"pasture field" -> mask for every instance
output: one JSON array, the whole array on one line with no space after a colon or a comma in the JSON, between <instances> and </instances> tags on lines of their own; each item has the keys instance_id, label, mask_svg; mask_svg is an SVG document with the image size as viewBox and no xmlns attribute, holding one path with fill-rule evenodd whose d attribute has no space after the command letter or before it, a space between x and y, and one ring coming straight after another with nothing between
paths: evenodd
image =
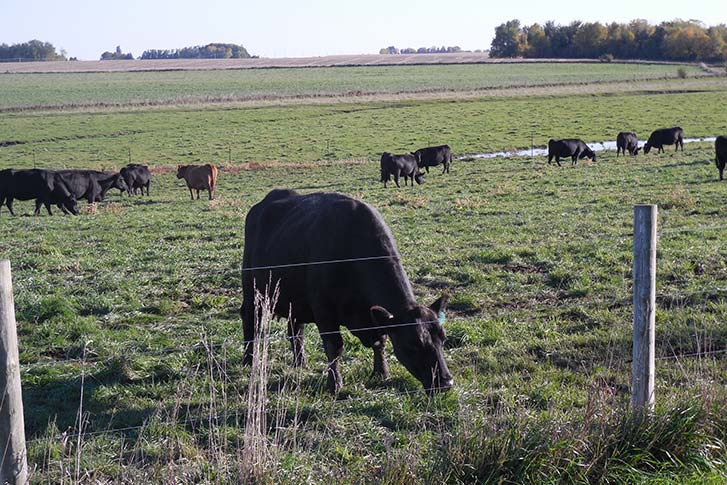
<instances>
[{"instance_id":1,"label":"pasture field","mask_svg":"<svg viewBox=\"0 0 727 485\"><path fill-rule=\"evenodd\" d=\"M727 346L726 182L718 183L711 143L687 144L684 152L626 158L599 152L598 161L551 167L542 159L455 160L448 177L433 169L422 186L384 189L378 178L378 156L382 150L403 151L445 141L461 154L545 144L549 137L579 136L592 141L613 138L620 129L634 129L643 139L651 128L680 124L688 136L710 136L727 131L721 108L727 86L696 92L659 92L274 106L211 106L122 110L5 113L0 116L0 140L19 142L0 147L0 168L36 166L121 168L129 155L154 167L150 198L112 196L77 217L31 217L31 202L17 202L18 218L0 209L0 257L12 260L30 461L35 482L237 482L249 479L288 483L374 482L719 483L727 479L727 360L723 352ZM384 383L371 377L372 354L346 332L343 362L344 390L335 401L325 390L325 357L315 327L307 328L308 369L294 371L282 321L273 324L270 342L269 453L259 468L245 466L243 439L249 370L241 366L240 281L244 218L249 208L273 188L344 192L374 205L390 225L419 302L430 303L443 292L450 294L446 356L456 382L453 392L429 398L387 349L393 377ZM632 205L646 202L659 204L656 415L650 421L631 421L628 410L631 348ZM187 189L174 175L174 164L200 162L222 164L216 201L189 201Z\"/></svg>"},{"instance_id":2,"label":"pasture field","mask_svg":"<svg viewBox=\"0 0 727 485\"><path fill-rule=\"evenodd\" d=\"M549 138L578 136L587 141L614 140L619 130L635 131L644 139L654 127L678 125L684 127L686 137L707 136L727 132L727 122L719 108L727 91L727 78L704 80L706 88L690 92L622 92L595 94L581 93L568 96L505 96L488 98L386 101L278 106L240 106L212 105L123 110L4 113L0 126L0 146L0 163L10 166L43 166L49 168L101 166L120 166L127 161L131 150L132 160L158 165L189 163L241 163L267 161L298 162L368 158L377 160L384 149L399 154L423 146L449 143L457 154L476 153L546 145Z\"/></svg>"},{"instance_id":3,"label":"pasture field","mask_svg":"<svg viewBox=\"0 0 727 485\"><path fill-rule=\"evenodd\" d=\"M647 80L677 77L677 65L572 63L523 63L519 64L498 64L317 68L196 71L82 73L0 74L0 109L72 105L88 106L101 105L193 103L197 102L247 100L288 97L344 96L353 94L427 92L477 90L496 88ZM690 77L705 75L696 66L684 65L685 72Z\"/></svg>"}]
</instances>

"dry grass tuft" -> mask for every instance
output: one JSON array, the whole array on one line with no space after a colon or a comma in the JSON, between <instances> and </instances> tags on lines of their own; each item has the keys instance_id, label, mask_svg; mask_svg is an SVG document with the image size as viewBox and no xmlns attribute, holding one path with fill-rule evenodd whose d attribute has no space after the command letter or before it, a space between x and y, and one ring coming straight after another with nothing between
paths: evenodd
<instances>
[{"instance_id":1,"label":"dry grass tuft","mask_svg":"<svg viewBox=\"0 0 727 485\"><path fill-rule=\"evenodd\" d=\"M395 205L406 206L414 208L420 208L426 206L428 203L428 198L421 196L417 196L397 193L391 202L391 205Z\"/></svg>"},{"instance_id":2,"label":"dry grass tuft","mask_svg":"<svg viewBox=\"0 0 727 485\"><path fill-rule=\"evenodd\" d=\"M666 193L658 203L661 208L666 209L694 209L698 202L697 197L691 195L687 189L680 185L676 185L670 192Z\"/></svg>"}]
</instances>

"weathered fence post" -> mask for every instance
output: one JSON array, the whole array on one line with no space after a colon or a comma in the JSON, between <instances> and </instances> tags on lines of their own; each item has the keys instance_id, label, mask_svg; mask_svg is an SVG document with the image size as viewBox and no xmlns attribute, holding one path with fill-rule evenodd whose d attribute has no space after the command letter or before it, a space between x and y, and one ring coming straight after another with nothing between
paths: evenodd
<instances>
[{"instance_id":1,"label":"weathered fence post","mask_svg":"<svg viewBox=\"0 0 727 485\"><path fill-rule=\"evenodd\" d=\"M15 315L10 262L6 260L0 260L0 366L0 388L2 392L0 407L0 446L5 451L1 454L0 471L0 483L25 484L28 480L23 408L19 364Z\"/></svg>"},{"instance_id":2,"label":"weathered fence post","mask_svg":"<svg viewBox=\"0 0 727 485\"><path fill-rule=\"evenodd\" d=\"M649 413L654 409L655 351L655 319L656 285L657 205L636 205L634 209L634 251L633 274L633 315L634 322L633 337L632 384L632 409L636 414Z\"/></svg>"}]
</instances>

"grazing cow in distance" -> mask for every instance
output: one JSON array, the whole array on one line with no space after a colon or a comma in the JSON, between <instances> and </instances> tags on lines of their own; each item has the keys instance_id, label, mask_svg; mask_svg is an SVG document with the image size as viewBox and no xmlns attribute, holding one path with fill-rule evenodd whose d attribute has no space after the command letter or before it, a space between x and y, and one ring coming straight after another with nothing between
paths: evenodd
<instances>
[{"instance_id":1,"label":"grazing cow in distance","mask_svg":"<svg viewBox=\"0 0 727 485\"><path fill-rule=\"evenodd\" d=\"M12 204L14 200L35 200L35 207L34 216L39 214L41 205L45 205L49 215L52 215L51 205L58 205L64 213L78 214L76 200L63 179L57 172L40 169L16 170L12 169L0 170L0 208L5 203L11 215L15 215Z\"/></svg>"},{"instance_id":2,"label":"grazing cow in distance","mask_svg":"<svg viewBox=\"0 0 727 485\"><path fill-rule=\"evenodd\" d=\"M202 166L194 165L181 165L177 167L177 179L184 178L190 192L191 199L194 200L192 189L196 190L198 200L200 196L200 190L208 190L209 200L213 200L216 185L218 170L214 165L207 164Z\"/></svg>"},{"instance_id":3,"label":"grazing cow in distance","mask_svg":"<svg viewBox=\"0 0 727 485\"><path fill-rule=\"evenodd\" d=\"M389 376L385 355L385 343L390 337L397 360L430 391L448 390L454 384L443 354L446 296L441 297L428 307L417 303L392 234L380 214L370 205L342 194L320 193L301 195L291 190L272 190L263 200L252 207L246 216L242 270L243 301L241 309L245 347L243 363L250 364L253 358L253 341L256 337L255 321L261 309L255 307L255 291L265 292L279 284L279 296L273 312L289 321L288 332L291 339L295 365L304 365L304 324L315 322L321 336L328 361L328 390L337 394L343 384L340 368L343 344L340 326L344 326L366 346L374 350L374 373L384 378Z\"/></svg>"},{"instance_id":4,"label":"grazing cow in distance","mask_svg":"<svg viewBox=\"0 0 727 485\"><path fill-rule=\"evenodd\" d=\"M407 179L411 179L411 185L413 188L415 180L419 184L423 184L423 175L419 170L417 159L414 154L403 154L399 155L383 152L381 159L381 180L384 184L385 189L388 182L393 175L396 186L400 188L399 181L399 177L403 175L405 186L407 185Z\"/></svg>"},{"instance_id":5,"label":"grazing cow in distance","mask_svg":"<svg viewBox=\"0 0 727 485\"><path fill-rule=\"evenodd\" d=\"M683 153L683 129L680 127L675 127L671 128L666 128L658 129L652 132L644 147L644 153L648 154L653 146L658 149L657 153L664 152L663 145L675 145L675 151L677 151L681 145L681 150Z\"/></svg>"},{"instance_id":6,"label":"grazing cow in distance","mask_svg":"<svg viewBox=\"0 0 727 485\"><path fill-rule=\"evenodd\" d=\"M151 173L149 170L147 165L131 163L121 169L120 174L124 179L128 189L126 191L129 196L136 195L137 189L141 189L141 195L144 195L144 188L146 188L146 195L149 196L149 188L151 180Z\"/></svg>"},{"instance_id":7,"label":"grazing cow in distance","mask_svg":"<svg viewBox=\"0 0 727 485\"><path fill-rule=\"evenodd\" d=\"M727 136L718 135L715 141L716 159L715 158L716 165L719 171L719 177L720 181L723 180L723 175L724 169L727 163Z\"/></svg>"},{"instance_id":8,"label":"grazing cow in distance","mask_svg":"<svg viewBox=\"0 0 727 485\"><path fill-rule=\"evenodd\" d=\"M61 170L56 173L62 178L73 195L78 200L85 199L89 204L102 201L105 198L106 192L112 188L116 188L120 190L126 190L127 186L123 178L119 173L90 170Z\"/></svg>"},{"instance_id":9,"label":"grazing cow in distance","mask_svg":"<svg viewBox=\"0 0 727 485\"><path fill-rule=\"evenodd\" d=\"M417 159L419 166L425 168L426 172L429 173L429 168L441 164L443 165L443 169L442 174L449 173L452 160L452 153L450 147L447 145L441 145L439 146L428 147L416 150L414 153Z\"/></svg>"},{"instance_id":10,"label":"grazing cow in distance","mask_svg":"<svg viewBox=\"0 0 727 485\"><path fill-rule=\"evenodd\" d=\"M588 147L581 139L560 139L558 140L550 139L548 143L548 163L551 164L553 158L555 158L557 165L561 167L560 160L561 157L571 157L572 165L576 164L578 159L588 158L595 162L596 160L596 153Z\"/></svg>"},{"instance_id":11,"label":"grazing cow in distance","mask_svg":"<svg viewBox=\"0 0 727 485\"><path fill-rule=\"evenodd\" d=\"M617 158L620 152L625 156L626 152L633 156L637 155L640 148L638 145L638 138L636 134L632 132L619 132L616 139L617 149Z\"/></svg>"}]
</instances>

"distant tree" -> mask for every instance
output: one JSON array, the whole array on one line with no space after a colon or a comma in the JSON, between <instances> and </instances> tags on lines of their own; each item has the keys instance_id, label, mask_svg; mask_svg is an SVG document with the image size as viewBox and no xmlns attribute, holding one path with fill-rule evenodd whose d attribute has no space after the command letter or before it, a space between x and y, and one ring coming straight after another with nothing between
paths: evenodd
<instances>
[{"instance_id":1,"label":"distant tree","mask_svg":"<svg viewBox=\"0 0 727 485\"><path fill-rule=\"evenodd\" d=\"M595 58L602 54L608 35L608 29L598 22L593 23L587 23L580 25L578 29L574 33L572 41L574 54L579 57Z\"/></svg>"},{"instance_id":2,"label":"distant tree","mask_svg":"<svg viewBox=\"0 0 727 485\"><path fill-rule=\"evenodd\" d=\"M490 56L502 58L522 56L526 49L522 31L520 29L520 24L519 20L512 20L499 25L495 30L495 36L491 44Z\"/></svg>"},{"instance_id":3,"label":"distant tree","mask_svg":"<svg viewBox=\"0 0 727 485\"><path fill-rule=\"evenodd\" d=\"M124 54L122 51L120 46L117 46L114 52L107 51L102 53L100 60L130 60L134 59L133 54L129 53Z\"/></svg>"},{"instance_id":4,"label":"distant tree","mask_svg":"<svg viewBox=\"0 0 727 485\"><path fill-rule=\"evenodd\" d=\"M536 23L526 29L527 35L527 41L528 49L523 53L526 57L541 58L550 57L550 42L543 29L539 24Z\"/></svg>"}]
</instances>

